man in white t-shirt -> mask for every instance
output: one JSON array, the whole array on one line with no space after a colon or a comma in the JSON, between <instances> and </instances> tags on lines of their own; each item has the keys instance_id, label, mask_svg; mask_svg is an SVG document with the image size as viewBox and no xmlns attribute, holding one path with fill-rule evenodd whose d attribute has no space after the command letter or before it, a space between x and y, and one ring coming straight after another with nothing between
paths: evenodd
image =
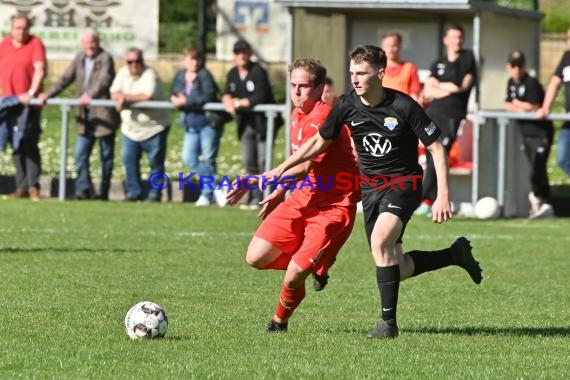
<instances>
[{"instance_id":1,"label":"man in white t-shirt","mask_svg":"<svg viewBox=\"0 0 570 380\"><path fill-rule=\"evenodd\" d=\"M140 178L140 158L143 152L147 153L151 172L164 172L164 168L168 131L171 123L170 112L166 109L155 109L129 108L129 105L137 102L153 100L166 100L163 94L161 81L156 71L144 64L143 54L141 50L136 48L129 48L125 58L126 66L119 70L111 86L111 97L116 103L116 107L121 116L121 131L123 135L121 154L123 164L125 168L125 178L126 200L131 201L141 200L143 196L143 191ZM160 190L150 189L146 200L159 202L161 197Z\"/></svg>"}]
</instances>

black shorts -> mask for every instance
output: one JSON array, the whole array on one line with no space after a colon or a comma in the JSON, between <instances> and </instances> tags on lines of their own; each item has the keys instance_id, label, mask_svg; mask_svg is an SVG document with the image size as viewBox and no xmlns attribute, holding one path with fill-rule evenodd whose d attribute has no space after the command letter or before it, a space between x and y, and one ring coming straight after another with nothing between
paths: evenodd
<instances>
[{"instance_id":1,"label":"black shorts","mask_svg":"<svg viewBox=\"0 0 570 380\"><path fill-rule=\"evenodd\" d=\"M362 188L362 199L365 227L369 245L371 242L371 235L378 217L381 213L388 212L393 214L399 217L403 224L402 231L397 241L398 243L402 243L402 238L407 224L414 212L420 204L422 197L422 182L421 177L415 176L417 178L411 178L392 188L388 187L382 190L377 190L370 188Z\"/></svg>"}]
</instances>

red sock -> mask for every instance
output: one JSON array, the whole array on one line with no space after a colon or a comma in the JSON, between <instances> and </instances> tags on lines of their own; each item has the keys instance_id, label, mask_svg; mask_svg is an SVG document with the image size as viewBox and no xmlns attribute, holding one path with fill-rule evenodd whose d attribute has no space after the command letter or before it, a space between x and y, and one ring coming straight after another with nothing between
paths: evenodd
<instances>
[{"instance_id":1,"label":"red sock","mask_svg":"<svg viewBox=\"0 0 570 380\"><path fill-rule=\"evenodd\" d=\"M283 285L276 308L275 315L283 321L286 322L290 318L294 311L305 297L305 286L297 288L288 288Z\"/></svg>"},{"instance_id":2,"label":"red sock","mask_svg":"<svg viewBox=\"0 0 570 380\"><path fill-rule=\"evenodd\" d=\"M266 265L263 269L265 269L286 270L288 267L290 260L291 262L291 257L283 252L277 259L270 263Z\"/></svg>"}]
</instances>

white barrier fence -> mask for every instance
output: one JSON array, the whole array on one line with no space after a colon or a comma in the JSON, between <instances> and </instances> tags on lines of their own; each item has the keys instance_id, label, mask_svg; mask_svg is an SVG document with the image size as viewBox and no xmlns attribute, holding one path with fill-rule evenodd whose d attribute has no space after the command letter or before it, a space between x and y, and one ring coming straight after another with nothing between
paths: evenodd
<instances>
[{"instance_id":1,"label":"white barrier fence","mask_svg":"<svg viewBox=\"0 0 570 380\"><path fill-rule=\"evenodd\" d=\"M498 139L495 147L497 155L497 175L496 196L497 202L504 217L505 197L506 192L507 152L507 134L509 126L512 121L521 120L540 120L534 112L524 113L485 110L481 110L475 113L473 136L473 171L472 176L471 199L473 207L478 200L479 190L479 183L481 163L481 158L492 152L491 151L481 152L482 143L480 145L481 127L489 120L496 120ZM546 120L570 122L570 114L560 113L555 114L550 114Z\"/></svg>"},{"instance_id":2,"label":"white barrier fence","mask_svg":"<svg viewBox=\"0 0 570 380\"><path fill-rule=\"evenodd\" d=\"M61 121L61 136L60 145L61 145L59 178L58 189L58 197L60 201L65 201L65 183L67 167L67 149L69 137L69 116L71 107L79 106L78 99L53 98L46 101L47 106L59 106L62 114ZM267 141L273 141L275 134L275 118L278 114L282 115L283 119L288 120L288 114L286 105L270 104L256 105L251 109L255 112L263 112L267 118ZM133 108L175 109L169 101L144 101L129 106ZM272 169L273 148L273 144L267 144L265 163L265 170ZM110 100L92 100L89 106L96 106L115 107L114 101ZM202 109L212 111L224 111L223 104L219 103L207 103ZM31 104L40 104L36 99Z\"/></svg>"}]
</instances>

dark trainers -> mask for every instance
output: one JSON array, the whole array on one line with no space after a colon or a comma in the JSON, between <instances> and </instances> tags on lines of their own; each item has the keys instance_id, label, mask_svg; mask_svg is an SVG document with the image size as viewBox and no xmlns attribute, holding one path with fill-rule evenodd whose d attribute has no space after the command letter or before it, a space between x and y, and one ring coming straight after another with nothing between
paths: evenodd
<instances>
[{"instance_id":1,"label":"dark trainers","mask_svg":"<svg viewBox=\"0 0 570 380\"><path fill-rule=\"evenodd\" d=\"M317 273L312 273L313 281L313 287L315 291L320 291L324 289L328 283L329 276L328 274L320 275L315 274Z\"/></svg>"},{"instance_id":2,"label":"dark trainers","mask_svg":"<svg viewBox=\"0 0 570 380\"><path fill-rule=\"evenodd\" d=\"M287 323L282 323L276 322L272 319L268 324L266 328L266 332L272 333L287 332Z\"/></svg>"},{"instance_id":3,"label":"dark trainers","mask_svg":"<svg viewBox=\"0 0 570 380\"><path fill-rule=\"evenodd\" d=\"M476 284L480 284L483 278L481 274L482 270L479 265L479 262L475 260L472 254L472 248L469 241L464 237L460 237L450 246L452 258L454 264L466 270L472 279Z\"/></svg>"},{"instance_id":4,"label":"dark trainers","mask_svg":"<svg viewBox=\"0 0 570 380\"><path fill-rule=\"evenodd\" d=\"M370 339L394 338L399 336L399 330L395 319L384 321L382 319L376 328L372 330L367 333L367 337Z\"/></svg>"}]
</instances>

